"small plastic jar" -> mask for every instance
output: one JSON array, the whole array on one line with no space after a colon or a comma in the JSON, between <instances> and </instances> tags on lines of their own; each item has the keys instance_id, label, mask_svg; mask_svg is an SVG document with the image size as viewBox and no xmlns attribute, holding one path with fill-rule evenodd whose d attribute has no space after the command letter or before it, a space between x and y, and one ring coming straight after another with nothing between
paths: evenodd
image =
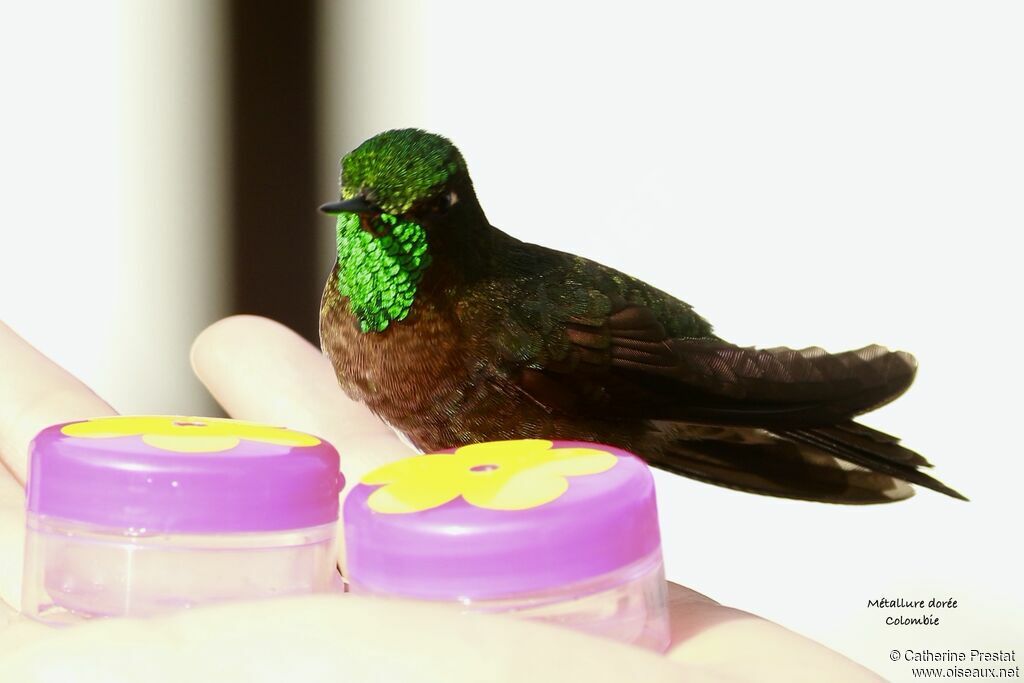
<instances>
[{"instance_id":1,"label":"small plastic jar","mask_svg":"<svg viewBox=\"0 0 1024 683\"><path fill-rule=\"evenodd\" d=\"M314 436L282 428L225 419L168 416L106 417L52 426L39 433L30 446L22 610L27 616L56 625L96 617L141 616L213 602L339 590L336 566L336 533L338 494L344 483L335 448Z\"/></svg>"},{"instance_id":2,"label":"small plastic jar","mask_svg":"<svg viewBox=\"0 0 1024 683\"><path fill-rule=\"evenodd\" d=\"M465 611L511 613L521 617L550 622L662 652L670 642L665 583L653 479L646 465L635 456L614 447L581 442L522 440L478 444L443 453L415 456L386 465L366 475L345 499L344 512L348 580L350 592L460 604Z\"/></svg>"}]
</instances>

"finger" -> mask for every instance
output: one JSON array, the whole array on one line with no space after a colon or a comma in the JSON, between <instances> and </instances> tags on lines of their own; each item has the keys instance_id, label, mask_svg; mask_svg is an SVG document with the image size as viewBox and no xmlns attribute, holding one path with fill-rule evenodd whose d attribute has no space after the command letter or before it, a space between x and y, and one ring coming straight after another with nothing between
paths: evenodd
<instances>
[{"instance_id":1,"label":"finger","mask_svg":"<svg viewBox=\"0 0 1024 683\"><path fill-rule=\"evenodd\" d=\"M691 589L669 581L667 585L667 598L670 621L670 653L679 645L683 644L695 635L707 628L733 616L734 611L722 606L710 598Z\"/></svg>"},{"instance_id":2,"label":"finger","mask_svg":"<svg viewBox=\"0 0 1024 683\"><path fill-rule=\"evenodd\" d=\"M669 583L669 601L672 645L667 655L672 661L693 665L726 677L747 680L792 682L832 680L874 682L883 680L872 672L824 646L771 622L743 611L724 606L692 590Z\"/></svg>"},{"instance_id":3,"label":"finger","mask_svg":"<svg viewBox=\"0 0 1024 683\"><path fill-rule=\"evenodd\" d=\"M5 626L5 622L9 622L20 602L24 537L24 493L20 484L6 468L0 466L0 630Z\"/></svg>"},{"instance_id":4,"label":"finger","mask_svg":"<svg viewBox=\"0 0 1024 683\"><path fill-rule=\"evenodd\" d=\"M351 485L369 470L389 461L410 455L413 451L399 440L393 431L363 405L348 398L339 387L329 360L317 349L285 326L265 318L250 316L236 316L219 321L201 333L192 347L192 364L197 375L217 401L233 417L286 426L315 434L328 440L339 449L347 482Z\"/></svg>"},{"instance_id":5,"label":"finger","mask_svg":"<svg viewBox=\"0 0 1024 683\"><path fill-rule=\"evenodd\" d=\"M336 680L439 683L578 680L602 683L718 680L692 667L685 667L639 649L565 629L493 615L469 615L433 605L345 596L266 601L197 609L168 618L148 620L109 620L59 632L47 640L31 643L0 658L0 668L14 680L64 680L113 682L144 679L152 682L221 679L255 681L306 680Z\"/></svg>"},{"instance_id":6,"label":"finger","mask_svg":"<svg viewBox=\"0 0 1024 683\"><path fill-rule=\"evenodd\" d=\"M0 323L0 356L3 360L4 374L0 387L0 458L19 482L24 483L27 470L28 444L40 430L52 424L90 417L115 414L113 409L78 380L43 355L16 334L6 324Z\"/></svg>"}]
</instances>

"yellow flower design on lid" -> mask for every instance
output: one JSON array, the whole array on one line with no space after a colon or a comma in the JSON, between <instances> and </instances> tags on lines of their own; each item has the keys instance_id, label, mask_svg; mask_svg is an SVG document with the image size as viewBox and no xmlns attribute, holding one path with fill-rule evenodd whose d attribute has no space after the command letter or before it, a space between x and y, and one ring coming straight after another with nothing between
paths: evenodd
<instances>
[{"instance_id":1,"label":"yellow flower design on lid","mask_svg":"<svg viewBox=\"0 0 1024 683\"><path fill-rule=\"evenodd\" d=\"M67 436L87 438L111 438L140 435L146 444L163 450L179 452L219 452L235 448L242 439L294 447L313 446L320 444L320 440L310 435L284 428L230 419L183 416L118 416L99 418L65 425L60 431Z\"/></svg>"},{"instance_id":2,"label":"yellow flower design on lid","mask_svg":"<svg viewBox=\"0 0 1024 683\"><path fill-rule=\"evenodd\" d=\"M383 485L368 497L367 503L372 510L382 513L412 513L438 507L460 497L473 506L496 510L520 510L534 508L557 499L569 488L567 477L601 473L616 465L617 458L607 451L583 447L553 448L552 441L531 439L474 444L457 449L454 454L431 454L411 457L388 464L365 475L360 482L367 485Z\"/></svg>"}]
</instances>

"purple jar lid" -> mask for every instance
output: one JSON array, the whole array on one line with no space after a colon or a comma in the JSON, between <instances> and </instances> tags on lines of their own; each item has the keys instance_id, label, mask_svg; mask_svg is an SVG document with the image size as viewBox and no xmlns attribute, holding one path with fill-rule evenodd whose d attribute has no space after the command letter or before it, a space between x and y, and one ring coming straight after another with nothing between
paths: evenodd
<instances>
[{"instance_id":1,"label":"purple jar lid","mask_svg":"<svg viewBox=\"0 0 1024 683\"><path fill-rule=\"evenodd\" d=\"M541 591L595 578L641 560L661 548L653 479L647 466L638 458L618 448L583 442L524 440L475 444L451 452L410 457L369 472L345 499L344 512L348 578L361 590L424 599L491 599Z\"/></svg>"},{"instance_id":2,"label":"purple jar lid","mask_svg":"<svg viewBox=\"0 0 1024 683\"><path fill-rule=\"evenodd\" d=\"M184 532L195 533L269 531L303 528L337 521L338 495L344 483L336 450L327 442L300 432L255 423L216 418L169 416L118 416L55 425L41 431L30 445L27 508L31 513L115 528L138 534Z\"/></svg>"}]
</instances>

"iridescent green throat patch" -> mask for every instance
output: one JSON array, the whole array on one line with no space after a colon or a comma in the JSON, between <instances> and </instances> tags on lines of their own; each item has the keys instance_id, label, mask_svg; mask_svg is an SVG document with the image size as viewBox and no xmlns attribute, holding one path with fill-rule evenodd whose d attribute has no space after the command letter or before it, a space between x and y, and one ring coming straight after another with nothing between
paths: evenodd
<instances>
[{"instance_id":1,"label":"iridescent green throat patch","mask_svg":"<svg viewBox=\"0 0 1024 683\"><path fill-rule=\"evenodd\" d=\"M405 319L411 308L423 273L430 263L425 231L418 223L401 220L392 214L383 214L373 219L374 234L362 229L359 215L351 213L343 213L338 215L337 238L339 273L337 288L340 294L349 298L350 309L358 318L362 332L377 332L385 330L392 321Z\"/></svg>"}]
</instances>

